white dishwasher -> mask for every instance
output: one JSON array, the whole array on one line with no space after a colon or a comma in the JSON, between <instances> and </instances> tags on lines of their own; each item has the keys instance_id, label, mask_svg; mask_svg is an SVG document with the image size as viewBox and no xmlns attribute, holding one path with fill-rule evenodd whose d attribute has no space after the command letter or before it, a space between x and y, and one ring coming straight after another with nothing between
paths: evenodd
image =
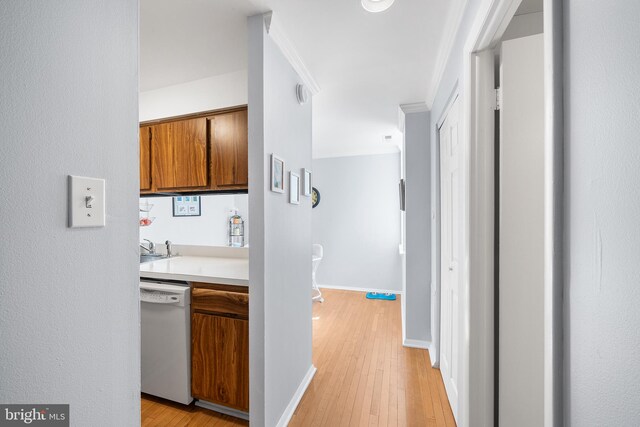
<instances>
[{"instance_id":1,"label":"white dishwasher","mask_svg":"<svg viewBox=\"0 0 640 427\"><path fill-rule=\"evenodd\" d=\"M187 283L168 283L150 280L140 282L141 324L141 388L142 392L184 404L189 404L193 399L191 395L191 358L190 349L191 345L190 320L190 288Z\"/></svg>"}]
</instances>

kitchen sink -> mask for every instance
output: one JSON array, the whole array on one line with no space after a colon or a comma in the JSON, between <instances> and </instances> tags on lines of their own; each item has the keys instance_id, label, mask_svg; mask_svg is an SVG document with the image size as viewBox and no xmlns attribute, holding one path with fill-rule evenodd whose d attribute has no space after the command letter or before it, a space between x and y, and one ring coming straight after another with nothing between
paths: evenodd
<instances>
[{"instance_id":1,"label":"kitchen sink","mask_svg":"<svg viewBox=\"0 0 640 427\"><path fill-rule=\"evenodd\" d=\"M140 264L144 263L159 260L168 258L166 257L168 256L161 254L140 254Z\"/></svg>"}]
</instances>

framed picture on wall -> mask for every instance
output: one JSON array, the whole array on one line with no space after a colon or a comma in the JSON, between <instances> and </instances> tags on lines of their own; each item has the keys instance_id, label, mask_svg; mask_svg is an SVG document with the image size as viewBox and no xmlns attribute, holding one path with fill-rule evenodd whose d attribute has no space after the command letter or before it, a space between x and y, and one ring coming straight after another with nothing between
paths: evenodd
<instances>
[{"instance_id":1,"label":"framed picture on wall","mask_svg":"<svg viewBox=\"0 0 640 427\"><path fill-rule=\"evenodd\" d=\"M201 196L178 196L173 198L173 217L184 217L201 216Z\"/></svg>"},{"instance_id":2,"label":"framed picture on wall","mask_svg":"<svg viewBox=\"0 0 640 427\"><path fill-rule=\"evenodd\" d=\"M271 191L279 193L284 193L285 171L285 162L281 158L274 154L271 154Z\"/></svg>"},{"instance_id":3,"label":"framed picture on wall","mask_svg":"<svg viewBox=\"0 0 640 427\"><path fill-rule=\"evenodd\" d=\"M312 172L306 168L302 168L301 170L302 182L302 189L301 193L303 196L310 197L312 193Z\"/></svg>"},{"instance_id":4,"label":"framed picture on wall","mask_svg":"<svg viewBox=\"0 0 640 427\"><path fill-rule=\"evenodd\" d=\"M289 178L290 184L289 189L289 202L292 204L300 204L300 176L292 172L289 172Z\"/></svg>"}]
</instances>

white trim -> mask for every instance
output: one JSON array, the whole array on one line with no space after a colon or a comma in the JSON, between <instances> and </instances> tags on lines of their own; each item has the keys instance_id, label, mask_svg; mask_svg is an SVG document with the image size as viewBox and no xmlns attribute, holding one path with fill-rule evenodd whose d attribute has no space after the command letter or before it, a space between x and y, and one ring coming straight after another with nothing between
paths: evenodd
<instances>
[{"instance_id":1,"label":"white trim","mask_svg":"<svg viewBox=\"0 0 640 427\"><path fill-rule=\"evenodd\" d=\"M322 289L329 289L349 291L360 292L366 292L390 293L400 295L404 293L400 290L390 290L382 289L368 288L349 286L335 285L319 284L318 286Z\"/></svg>"},{"instance_id":2,"label":"white trim","mask_svg":"<svg viewBox=\"0 0 640 427\"><path fill-rule=\"evenodd\" d=\"M429 341L423 340L405 339L407 338L403 339L403 346L405 347L421 349L430 350L431 346L431 342Z\"/></svg>"},{"instance_id":3,"label":"white trim","mask_svg":"<svg viewBox=\"0 0 640 427\"><path fill-rule=\"evenodd\" d=\"M276 427L286 427L291 419L298 405L307 389L315 374L317 370L315 366L311 365L309 369L292 398L279 420Z\"/></svg>"},{"instance_id":4,"label":"white trim","mask_svg":"<svg viewBox=\"0 0 640 427\"><path fill-rule=\"evenodd\" d=\"M463 18L466 7L467 0L458 0L457 4L454 4L453 8L445 25L445 31L437 53L436 63L434 67L434 72L426 95L427 105L430 108L433 104L436 95L444 74L445 69L452 52L454 42Z\"/></svg>"},{"instance_id":5,"label":"white trim","mask_svg":"<svg viewBox=\"0 0 640 427\"><path fill-rule=\"evenodd\" d=\"M301 57L279 23L279 20L275 19L273 12L268 12L263 15L267 33L268 33L290 63L312 95L318 95L320 88Z\"/></svg>"},{"instance_id":6,"label":"white trim","mask_svg":"<svg viewBox=\"0 0 640 427\"><path fill-rule=\"evenodd\" d=\"M238 418L249 421L249 413L220 405L210 402L203 400L196 400L195 404L196 406L211 410L220 413Z\"/></svg>"},{"instance_id":7,"label":"white trim","mask_svg":"<svg viewBox=\"0 0 640 427\"><path fill-rule=\"evenodd\" d=\"M432 341L430 344L429 342L429 349L428 347L430 358L431 364L433 368L439 368L439 359L437 356L437 348Z\"/></svg>"},{"instance_id":8,"label":"white trim","mask_svg":"<svg viewBox=\"0 0 640 427\"><path fill-rule=\"evenodd\" d=\"M399 107L405 114L425 112L429 112L429 108L425 102L418 102L416 103L400 104Z\"/></svg>"}]
</instances>

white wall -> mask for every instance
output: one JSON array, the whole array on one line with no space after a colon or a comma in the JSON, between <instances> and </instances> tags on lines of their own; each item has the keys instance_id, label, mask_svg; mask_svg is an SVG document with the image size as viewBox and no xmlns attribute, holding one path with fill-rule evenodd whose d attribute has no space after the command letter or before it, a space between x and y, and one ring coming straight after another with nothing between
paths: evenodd
<instances>
[{"instance_id":1,"label":"white wall","mask_svg":"<svg viewBox=\"0 0 640 427\"><path fill-rule=\"evenodd\" d=\"M249 249L250 263L250 379L251 425L273 427L288 420L281 418L308 374L313 372L311 355L312 345L311 276L311 198L302 197L300 205L288 204L288 195L271 192L269 186L271 152L278 154L286 161L286 170L311 169L311 101L301 107L295 98L295 87L302 81L265 30L263 15L249 17L249 204L252 221L252 241Z\"/></svg>"},{"instance_id":2,"label":"white wall","mask_svg":"<svg viewBox=\"0 0 640 427\"><path fill-rule=\"evenodd\" d=\"M398 153L375 155L313 159L313 184L321 193L321 202L312 212L313 243L321 243L324 248L324 256L317 273L317 281L321 285L396 291L401 291L401 267L398 247L400 243L400 216L398 186L400 175L400 157Z\"/></svg>"},{"instance_id":3,"label":"white wall","mask_svg":"<svg viewBox=\"0 0 640 427\"><path fill-rule=\"evenodd\" d=\"M640 4L637 0L620 0L613 2L591 2L565 0L565 219L565 426L640 426L640 308L640 120L640 51L638 47Z\"/></svg>"},{"instance_id":4,"label":"white wall","mask_svg":"<svg viewBox=\"0 0 640 427\"><path fill-rule=\"evenodd\" d=\"M242 70L236 72L157 89L140 93L140 103L139 120L143 121L223 108L247 104L247 70Z\"/></svg>"},{"instance_id":5,"label":"white wall","mask_svg":"<svg viewBox=\"0 0 640 427\"><path fill-rule=\"evenodd\" d=\"M0 343L0 401L4 403L70 403L71 425L110 425L129 426L140 425L140 354L138 276L138 120L138 5L136 1L37 1L3 0L0 16L0 94L0 179L3 197L0 207ZM67 174L106 178L106 228L67 229Z\"/></svg>"},{"instance_id":6,"label":"white wall","mask_svg":"<svg viewBox=\"0 0 640 427\"><path fill-rule=\"evenodd\" d=\"M228 219L230 210L236 208L245 221L245 245L249 243L248 195L244 194L217 194L201 196L201 216L195 217L173 217L173 197L146 197L140 199L141 204L148 203L153 205L149 216L156 218L150 226L140 227L140 239L148 239L156 243L163 243L168 240L175 244L205 246L228 246Z\"/></svg>"},{"instance_id":7,"label":"white wall","mask_svg":"<svg viewBox=\"0 0 640 427\"><path fill-rule=\"evenodd\" d=\"M406 113L404 119L404 151L406 167L406 235L405 334L405 340L410 340L419 345L429 345L432 339L430 323L431 313L431 232L429 219L430 215L430 160L429 130L430 118L429 112L418 112Z\"/></svg>"}]
</instances>

